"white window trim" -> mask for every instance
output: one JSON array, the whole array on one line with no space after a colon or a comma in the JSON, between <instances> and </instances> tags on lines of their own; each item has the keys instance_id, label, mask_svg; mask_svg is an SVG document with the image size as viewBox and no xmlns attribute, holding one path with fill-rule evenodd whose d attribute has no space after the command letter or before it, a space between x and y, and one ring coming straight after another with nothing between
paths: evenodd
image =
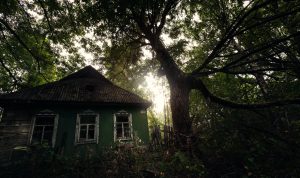
<instances>
[{"instance_id":1,"label":"white window trim","mask_svg":"<svg viewBox=\"0 0 300 178\"><path fill-rule=\"evenodd\" d=\"M30 137L29 144L32 144L32 139L34 131L36 119L36 116L43 115L51 115L55 116L54 121L53 133L52 138L52 142L51 140L52 145L50 146L54 147L56 142L57 130L58 124L59 114L57 114L50 110L44 110L39 112L33 116L33 122L32 127L30 133Z\"/></svg>"},{"instance_id":2,"label":"white window trim","mask_svg":"<svg viewBox=\"0 0 300 178\"><path fill-rule=\"evenodd\" d=\"M113 113L114 125L114 142L119 141L129 141L133 140L133 133L132 118L132 114L127 112L123 110L122 110L118 112L114 114ZM117 138L117 123L116 121L117 115L122 115L120 114L128 115L129 119L128 118L130 130L130 138Z\"/></svg>"},{"instance_id":3,"label":"white window trim","mask_svg":"<svg viewBox=\"0 0 300 178\"><path fill-rule=\"evenodd\" d=\"M74 143L75 145L82 144L96 143L97 145L99 142L99 114L90 110L88 110L77 114L75 132L75 139ZM80 116L82 116L83 115L96 115L96 120L95 124L87 124L90 125L95 125L95 139L86 140L84 141L80 141L80 136L79 138L80 132Z\"/></svg>"}]
</instances>

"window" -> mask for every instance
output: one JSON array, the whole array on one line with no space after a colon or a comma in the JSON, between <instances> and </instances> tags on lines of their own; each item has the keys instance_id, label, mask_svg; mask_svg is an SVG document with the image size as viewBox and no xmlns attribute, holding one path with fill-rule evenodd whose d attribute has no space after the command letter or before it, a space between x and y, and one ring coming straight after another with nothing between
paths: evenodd
<instances>
[{"instance_id":1,"label":"window","mask_svg":"<svg viewBox=\"0 0 300 178\"><path fill-rule=\"evenodd\" d=\"M99 115L91 111L87 111L83 113L77 115L76 134L76 139L75 143L98 143L99 125Z\"/></svg>"},{"instance_id":2,"label":"window","mask_svg":"<svg viewBox=\"0 0 300 178\"><path fill-rule=\"evenodd\" d=\"M131 114L130 114L125 111L121 111L115 114L114 115L114 139L115 141L119 140L121 141L132 140L133 135L132 132L132 121Z\"/></svg>"},{"instance_id":3,"label":"window","mask_svg":"<svg viewBox=\"0 0 300 178\"><path fill-rule=\"evenodd\" d=\"M34 120L31 138L30 142L32 143L30 144L43 144L45 143L54 147L55 142L56 134L57 127L58 115L51 113L53 112L47 111L45 111L35 115Z\"/></svg>"}]
</instances>

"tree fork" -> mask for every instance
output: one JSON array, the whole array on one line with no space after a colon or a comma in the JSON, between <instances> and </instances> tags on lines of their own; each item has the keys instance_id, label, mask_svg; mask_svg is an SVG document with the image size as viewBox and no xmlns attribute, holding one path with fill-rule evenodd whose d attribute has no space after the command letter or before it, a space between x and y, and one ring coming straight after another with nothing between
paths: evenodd
<instances>
[{"instance_id":1,"label":"tree fork","mask_svg":"<svg viewBox=\"0 0 300 178\"><path fill-rule=\"evenodd\" d=\"M179 148L184 148L184 146L188 146L187 143L192 134L192 123L191 119L189 115L189 95L191 90L189 82L186 74L180 70L167 50L164 45L159 38L149 38L149 40L153 49L156 53L158 60L163 68L165 74L169 84L170 88L170 102L172 114L172 120L174 129L177 136L177 140L179 143Z\"/></svg>"}]
</instances>

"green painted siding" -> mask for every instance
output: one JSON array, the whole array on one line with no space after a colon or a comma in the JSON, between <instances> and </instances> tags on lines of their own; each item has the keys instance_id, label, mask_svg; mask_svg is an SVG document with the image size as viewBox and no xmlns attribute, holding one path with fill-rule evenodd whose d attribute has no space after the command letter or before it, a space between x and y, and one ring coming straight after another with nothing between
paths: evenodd
<instances>
[{"instance_id":1,"label":"green painted siding","mask_svg":"<svg viewBox=\"0 0 300 178\"><path fill-rule=\"evenodd\" d=\"M136 136L145 144L149 143L149 138L147 116L145 109L133 107L122 107L118 106L104 107L80 107L50 107L36 108L33 113L37 113L40 111L47 109L51 110L59 115L57 134L56 139L55 148L67 155L71 155L75 153L85 153L102 149L106 147L114 146L114 126L113 115L119 111L123 110L131 114L132 114L132 121L134 136ZM91 110L94 112L99 114L99 143L81 144L75 144L76 120L78 114L87 110Z\"/></svg>"}]
</instances>

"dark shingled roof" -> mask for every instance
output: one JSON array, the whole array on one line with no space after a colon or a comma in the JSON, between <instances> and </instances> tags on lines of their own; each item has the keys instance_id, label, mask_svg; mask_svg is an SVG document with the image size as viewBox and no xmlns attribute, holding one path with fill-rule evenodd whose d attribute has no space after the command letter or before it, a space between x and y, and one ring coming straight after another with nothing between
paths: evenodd
<instances>
[{"instance_id":1,"label":"dark shingled roof","mask_svg":"<svg viewBox=\"0 0 300 178\"><path fill-rule=\"evenodd\" d=\"M21 90L7 94L0 95L0 104L19 103L59 103L94 104L108 105L115 104L126 104L139 105L143 106L148 107L150 106L150 102L143 99L137 95L123 89L115 85L107 79L91 66L88 66L60 80L35 87Z\"/></svg>"}]
</instances>

